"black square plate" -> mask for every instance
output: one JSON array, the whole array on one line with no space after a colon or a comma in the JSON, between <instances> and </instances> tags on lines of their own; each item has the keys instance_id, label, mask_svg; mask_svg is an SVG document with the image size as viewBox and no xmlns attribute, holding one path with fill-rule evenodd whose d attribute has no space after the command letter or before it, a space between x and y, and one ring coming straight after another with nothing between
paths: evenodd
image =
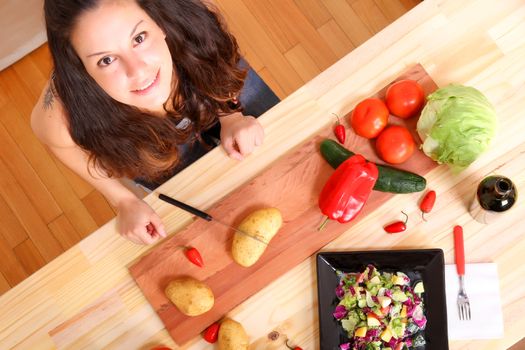
<instances>
[{"instance_id":1,"label":"black square plate","mask_svg":"<svg viewBox=\"0 0 525 350\"><path fill-rule=\"evenodd\" d=\"M416 348L419 350L448 350L447 320L445 291L444 260L443 251L439 249L424 249L422 250L405 250L342 252L322 252L317 254L317 277L320 332L320 350L339 350L339 345L349 341L344 331L332 314L338 302L335 291L339 281L336 270L347 272L361 272L370 263L382 272L395 272L400 271L406 274L412 281L423 280L425 291L423 297L427 321L426 328L423 332L427 345Z\"/></svg>"}]
</instances>

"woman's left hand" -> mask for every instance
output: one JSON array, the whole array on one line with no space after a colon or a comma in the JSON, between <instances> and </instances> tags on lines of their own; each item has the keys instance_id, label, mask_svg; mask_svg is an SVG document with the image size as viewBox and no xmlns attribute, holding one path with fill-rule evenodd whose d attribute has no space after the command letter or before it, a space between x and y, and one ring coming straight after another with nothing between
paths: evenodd
<instances>
[{"instance_id":1,"label":"woman's left hand","mask_svg":"<svg viewBox=\"0 0 525 350\"><path fill-rule=\"evenodd\" d=\"M222 146L230 157L238 160L242 160L247 155L253 152L254 148L262 144L264 137L264 131L257 119L251 116L244 116L239 111L230 115L218 118L221 124L221 142Z\"/></svg>"}]
</instances>

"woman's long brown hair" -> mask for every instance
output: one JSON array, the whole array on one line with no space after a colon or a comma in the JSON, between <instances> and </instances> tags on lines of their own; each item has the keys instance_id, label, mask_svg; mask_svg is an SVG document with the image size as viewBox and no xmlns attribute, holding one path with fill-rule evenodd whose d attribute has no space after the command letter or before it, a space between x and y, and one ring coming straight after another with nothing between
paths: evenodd
<instances>
[{"instance_id":1,"label":"woman's long brown hair","mask_svg":"<svg viewBox=\"0 0 525 350\"><path fill-rule=\"evenodd\" d=\"M97 7L102 0L45 0L44 7L48 41L55 69L54 87L67 112L70 133L74 142L89 153L90 164L110 177L141 177L150 181L158 180L177 165L179 160L178 145L192 141L194 134L199 141L200 132L214 124L220 114L233 112L229 99L241 90L246 72L237 66L240 59L239 49L236 40L227 30L219 15L199 0L136 0L140 7L153 19L166 35L166 41L171 53L175 73L178 79L172 99L165 104L175 107L164 117L154 116L112 99L88 74L71 44L70 35L75 22L81 14ZM177 129L176 126L185 116L193 121L186 129Z\"/></svg>"}]
</instances>

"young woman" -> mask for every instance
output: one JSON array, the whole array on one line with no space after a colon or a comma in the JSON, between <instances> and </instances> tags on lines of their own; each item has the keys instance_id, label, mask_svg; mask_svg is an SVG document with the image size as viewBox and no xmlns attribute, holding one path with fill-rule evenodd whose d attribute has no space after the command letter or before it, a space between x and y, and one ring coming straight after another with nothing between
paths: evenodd
<instances>
[{"instance_id":1,"label":"young woman","mask_svg":"<svg viewBox=\"0 0 525 350\"><path fill-rule=\"evenodd\" d=\"M33 111L31 119L34 133L64 163L100 191L118 210L117 221L120 234L137 244L151 244L166 235L162 222L156 213L118 180L125 177L136 180L151 188L159 185L212 148L219 137L221 145L230 157L240 160L263 142L263 128L250 113L258 116L278 102L277 98L241 59L235 38L226 30L217 13L198 0L45 0L44 7L49 46L54 64L54 73Z\"/></svg>"}]
</instances>

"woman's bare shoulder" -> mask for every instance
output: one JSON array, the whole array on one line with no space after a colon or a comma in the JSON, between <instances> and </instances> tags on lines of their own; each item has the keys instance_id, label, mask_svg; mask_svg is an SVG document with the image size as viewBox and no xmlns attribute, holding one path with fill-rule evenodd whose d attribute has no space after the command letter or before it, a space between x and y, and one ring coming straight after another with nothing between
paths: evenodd
<instances>
[{"instance_id":1,"label":"woman's bare shoulder","mask_svg":"<svg viewBox=\"0 0 525 350\"><path fill-rule=\"evenodd\" d=\"M31 126L33 131L40 141L51 147L66 148L76 146L70 135L66 112L60 99L56 93L51 81L47 82L36 104L33 109L31 116Z\"/></svg>"}]
</instances>

